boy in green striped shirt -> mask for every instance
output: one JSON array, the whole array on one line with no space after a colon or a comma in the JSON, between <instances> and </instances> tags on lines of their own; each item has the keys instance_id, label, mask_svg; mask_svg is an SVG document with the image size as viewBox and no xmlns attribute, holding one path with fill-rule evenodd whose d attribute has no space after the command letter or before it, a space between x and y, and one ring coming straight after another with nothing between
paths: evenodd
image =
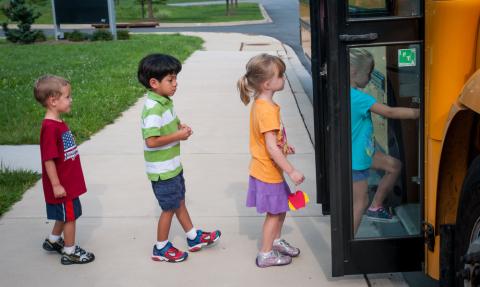
<instances>
[{"instance_id":1,"label":"boy in green striped shirt","mask_svg":"<svg viewBox=\"0 0 480 287\"><path fill-rule=\"evenodd\" d=\"M177 85L177 75L182 69L181 63L174 57L162 54L151 54L141 60L138 69L138 81L147 88L146 99L142 114L142 133L144 141L144 153L147 175L152 184L152 188L162 210L158 223L157 232L157 241L153 248L152 259L156 261L177 262L185 261L189 253L180 251L168 241L168 237L172 219L175 214L186 234L188 249L193 252L200 250L204 246L211 245L219 239L221 234L219 230L211 232L204 232L194 227L185 204L185 187L183 175L183 170L180 159L180 142L188 139L194 133L189 126L181 123L175 112L171 98L175 93Z\"/></svg>"}]
</instances>

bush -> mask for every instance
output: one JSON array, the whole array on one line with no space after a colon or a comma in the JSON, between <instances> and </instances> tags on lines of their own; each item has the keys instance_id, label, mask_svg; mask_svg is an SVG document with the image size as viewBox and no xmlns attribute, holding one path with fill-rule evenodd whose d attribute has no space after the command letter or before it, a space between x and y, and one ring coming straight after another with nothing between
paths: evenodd
<instances>
[{"instance_id":1,"label":"bush","mask_svg":"<svg viewBox=\"0 0 480 287\"><path fill-rule=\"evenodd\" d=\"M64 33L65 40L66 39L70 41L77 42L78 42L86 40L88 38L86 34L79 31L77 30L73 30L75 31L69 32Z\"/></svg>"},{"instance_id":2,"label":"bush","mask_svg":"<svg viewBox=\"0 0 480 287\"><path fill-rule=\"evenodd\" d=\"M6 37L8 41L15 43L20 43L27 44L35 42L40 31L32 31L31 26L34 22L41 14L35 11L31 8L26 5L25 0L9 0L0 8L4 14L9 20L13 22L17 22L18 29L9 29L7 22L2 23L2 27Z\"/></svg>"},{"instance_id":3,"label":"bush","mask_svg":"<svg viewBox=\"0 0 480 287\"><path fill-rule=\"evenodd\" d=\"M47 40L47 38L43 31L39 30L38 30L36 35L35 42L43 42Z\"/></svg>"},{"instance_id":4,"label":"bush","mask_svg":"<svg viewBox=\"0 0 480 287\"><path fill-rule=\"evenodd\" d=\"M110 31L104 29L101 29L94 31L93 35L92 33L91 41L109 41L113 40L113 36Z\"/></svg>"},{"instance_id":5,"label":"bush","mask_svg":"<svg viewBox=\"0 0 480 287\"><path fill-rule=\"evenodd\" d=\"M127 30L117 30L117 39L120 40L128 40L130 38L129 31Z\"/></svg>"}]
</instances>

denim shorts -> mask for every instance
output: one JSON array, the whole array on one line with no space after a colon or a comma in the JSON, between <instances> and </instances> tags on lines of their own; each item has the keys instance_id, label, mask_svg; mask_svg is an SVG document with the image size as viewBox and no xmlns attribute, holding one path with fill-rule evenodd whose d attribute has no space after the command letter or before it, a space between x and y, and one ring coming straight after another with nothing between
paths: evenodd
<instances>
[{"instance_id":1,"label":"denim shorts","mask_svg":"<svg viewBox=\"0 0 480 287\"><path fill-rule=\"evenodd\" d=\"M354 182L358 181L362 181L368 179L369 177L369 169L365 169L363 170L352 170L352 179Z\"/></svg>"},{"instance_id":2,"label":"denim shorts","mask_svg":"<svg viewBox=\"0 0 480 287\"><path fill-rule=\"evenodd\" d=\"M183 171L175 177L165 180L152 181L152 188L162 210L172 210L176 209L180 207L180 202L185 199L185 184L183 175Z\"/></svg>"},{"instance_id":3,"label":"denim shorts","mask_svg":"<svg viewBox=\"0 0 480 287\"><path fill-rule=\"evenodd\" d=\"M77 219L82 215L82 208L81 203L79 198L75 198L75 199L67 201L63 203L53 204L46 204L47 219L65 222L75 221Z\"/></svg>"}]
</instances>

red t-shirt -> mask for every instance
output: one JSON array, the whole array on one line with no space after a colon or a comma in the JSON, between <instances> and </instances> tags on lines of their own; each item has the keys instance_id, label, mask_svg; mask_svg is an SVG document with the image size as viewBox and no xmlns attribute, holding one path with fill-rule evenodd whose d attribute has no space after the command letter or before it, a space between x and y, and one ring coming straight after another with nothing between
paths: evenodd
<instances>
[{"instance_id":1,"label":"red t-shirt","mask_svg":"<svg viewBox=\"0 0 480 287\"><path fill-rule=\"evenodd\" d=\"M74 137L66 123L48 119L43 119L40 137L40 145L42 165L42 180L45 198L46 202L51 204L62 203L76 198L87 191L81 166L80 158L75 141ZM66 197L55 199L53 192L53 188L45 168L45 160L54 160L60 184L64 187L66 193Z\"/></svg>"}]
</instances>

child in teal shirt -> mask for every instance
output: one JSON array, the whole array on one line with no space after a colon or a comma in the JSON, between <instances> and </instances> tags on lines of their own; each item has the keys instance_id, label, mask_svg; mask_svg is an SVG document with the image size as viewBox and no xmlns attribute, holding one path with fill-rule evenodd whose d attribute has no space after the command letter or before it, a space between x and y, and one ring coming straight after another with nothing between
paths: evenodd
<instances>
[{"instance_id":1,"label":"child in teal shirt","mask_svg":"<svg viewBox=\"0 0 480 287\"><path fill-rule=\"evenodd\" d=\"M371 220L386 222L393 222L394 219L391 213L383 207L383 202L387 195L393 188L401 171L401 162L397 159L378 150L375 150L373 129L373 125L371 117L371 112L375 113L387 118L396 119L417 119L419 116L419 109L414 108L392 107L376 102L375 98L361 90L369 83L374 66L374 60L372 54L365 49L355 48L350 50L350 81L352 144L352 169L353 193L354 234L356 233L361 221L362 216L368 204L368 185L369 169L375 169L384 171L385 173L379 183L373 200L367 211L367 215Z\"/></svg>"}]
</instances>

